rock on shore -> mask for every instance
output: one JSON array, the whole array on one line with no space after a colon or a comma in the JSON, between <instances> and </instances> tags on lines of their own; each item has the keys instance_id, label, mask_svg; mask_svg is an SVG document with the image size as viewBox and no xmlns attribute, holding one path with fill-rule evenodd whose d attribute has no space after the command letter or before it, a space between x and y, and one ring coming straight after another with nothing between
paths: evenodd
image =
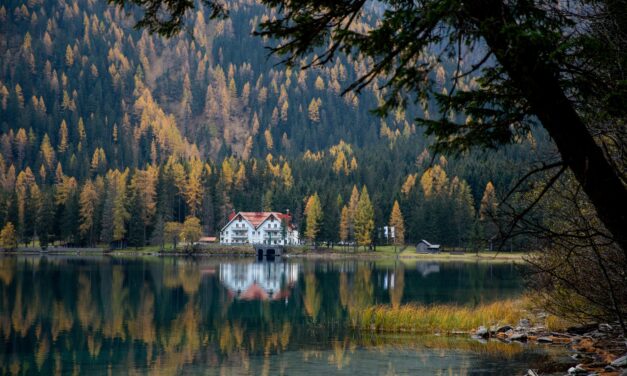
<instances>
[{"instance_id":1,"label":"rock on shore","mask_svg":"<svg viewBox=\"0 0 627 376\"><path fill-rule=\"evenodd\" d=\"M516 326L510 325L495 326L488 328L482 326L476 329L472 334L474 338L484 341L491 338L497 339L509 343L514 342L533 343L554 346L566 346L574 353L572 357L578 364L569 368L566 372L567 375L594 375L617 376L627 376L627 356L626 349L627 343L618 325L607 323L591 326L569 328L566 332L551 332L542 326L532 325L530 320L522 319ZM539 374L532 369L527 374Z\"/></svg>"}]
</instances>

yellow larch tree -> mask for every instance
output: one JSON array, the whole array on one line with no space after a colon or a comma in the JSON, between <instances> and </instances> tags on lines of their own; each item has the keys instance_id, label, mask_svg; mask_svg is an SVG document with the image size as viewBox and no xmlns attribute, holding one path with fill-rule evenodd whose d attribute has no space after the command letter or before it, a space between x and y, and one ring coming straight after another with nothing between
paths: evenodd
<instances>
[{"instance_id":1,"label":"yellow larch tree","mask_svg":"<svg viewBox=\"0 0 627 376\"><path fill-rule=\"evenodd\" d=\"M349 209L345 204L342 208L341 213L340 224L339 235L341 242L345 242L349 240L350 230L350 211Z\"/></svg>"},{"instance_id":2,"label":"yellow larch tree","mask_svg":"<svg viewBox=\"0 0 627 376\"><path fill-rule=\"evenodd\" d=\"M48 134L44 134L40 148L43 160L45 164L47 169L51 171L54 167L56 158L54 150L50 142L50 138L49 138Z\"/></svg>"},{"instance_id":3,"label":"yellow larch tree","mask_svg":"<svg viewBox=\"0 0 627 376\"><path fill-rule=\"evenodd\" d=\"M292 188L294 183L293 180L292 171L289 165L286 160L283 165L281 172L281 177L284 185L288 190Z\"/></svg>"},{"instance_id":4,"label":"yellow larch tree","mask_svg":"<svg viewBox=\"0 0 627 376\"><path fill-rule=\"evenodd\" d=\"M192 216L198 215L202 201L204 192L202 180L203 164L200 160L195 158L189 162L189 170L187 182L184 188L184 194L186 203Z\"/></svg>"},{"instance_id":5,"label":"yellow larch tree","mask_svg":"<svg viewBox=\"0 0 627 376\"><path fill-rule=\"evenodd\" d=\"M79 230L82 236L88 236L90 243L93 239L94 217L98 200L98 194L94 185L91 180L87 180L84 185L79 197L79 215L80 219Z\"/></svg>"},{"instance_id":6,"label":"yellow larch tree","mask_svg":"<svg viewBox=\"0 0 627 376\"><path fill-rule=\"evenodd\" d=\"M358 245L365 246L363 247L370 245L372 241L372 235L374 228L374 209L370 200L366 186L364 185L360 194L354 220L355 236Z\"/></svg>"},{"instance_id":7,"label":"yellow larch tree","mask_svg":"<svg viewBox=\"0 0 627 376\"><path fill-rule=\"evenodd\" d=\"M314 244L320 230L320 226L323 215L322 211L321 204L318 194L315 193L308 198L305 209L306 222L306 226L305 237Z\"/></svg>"},{"instance_id":8,"label":"yellow larch tree","mask_svg":"<svg viewBox=\"0 0 627 376\"><path fill-rule=\"evenodd\" d=\"M497 208L497 200L494 186L492 182L488 181L485 188L481 201L480 206L479 216L481 220L484 220L493 215L494 215Z\"/></svg>"},{"instance_id":9,"label":"yellow larch tree","mask_svg":"<svg viewBox=\"0 0 627 376\"><path fill-rule=\"evenodd\" d=\"M68 148L68 129L67 124L65 120L62 120L59 130L59 137L58 150L61 154L62 153L66 152Z\"/></svg>"},{"instance_id":10,"label":"yellow larch tree","mask_svg":"<svg viewBox=\"0 0 627 376\"><path fill-rule=\"evenodd\" d=\"M404 221L400 206L397 200L395 200L390 217L389 222L389 227L394 227L395 231L394 244L400 245L404 244Z\"/></svg>"},{"instance_id":11,"label":"yellow larch tree","mask_svg":"<svg viewBox=\"0 0 627 376\"><path fill-rule=\"evenodd\" d=\"M448 178L446 173L440 165L436 165L431 168L427 169L422 176L420 181L426 198L445 192L448 184Z\"/></svg>"}]
</instances>

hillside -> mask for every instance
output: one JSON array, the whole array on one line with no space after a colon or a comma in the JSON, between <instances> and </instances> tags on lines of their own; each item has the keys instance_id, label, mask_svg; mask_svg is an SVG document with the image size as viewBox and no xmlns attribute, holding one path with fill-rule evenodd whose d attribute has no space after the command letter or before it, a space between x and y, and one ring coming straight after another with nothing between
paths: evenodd
<instances>
[{"instance_id":1,"label":"hillside","mask_svg":"<svg viewBox=\"0 0 627 376\"><path fill-rule=\"evenodd\" d=\"M381 120L370 113L382 94L375 82L359 95L339 95L342 89L367 70L364 61L340 55L326 67L307 70L289 69L267 54L264 41L249 34L261 20L273 16L253 1L230 1L230 18L213 22L200 10L189 22L187 32L168 40L133 29L134 18L102 1L86 0L68 1L10 0L0 6L0 138L2 198L0 222L15 224L19 238L25 242L44 236L53 240L87 243L122 241L137 244L161 241L167 221L182 222L187 216L199 217L205 233L214 234L232 210L291 209L303 230L306 200L317 191L325 210L317 240L338 241L342 207L351 208L351 195L367 186L377 227L387 225L394 201L398 200L405 218L408 241L428 237L453 246L486 237L483 213L497 200L493 189L505 190L540 140L530 137L503 151L479 153L452 159L431 155L426 148L429 142L411 121L414 114L429 117L429 102ZM434 79L443 82L449 71L442 66ZM366 27L377 15L366 15L359 27Z\"/></svg>"}]
</instances>

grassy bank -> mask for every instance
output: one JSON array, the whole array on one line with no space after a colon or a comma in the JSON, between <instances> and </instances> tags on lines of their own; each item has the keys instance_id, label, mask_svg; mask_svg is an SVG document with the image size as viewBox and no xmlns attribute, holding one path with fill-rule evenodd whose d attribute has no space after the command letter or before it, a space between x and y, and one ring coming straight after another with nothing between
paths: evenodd
<instances>
[{"instance_id":1,"label":"grassy bank","mask_svg":"<svg viewBox=\"0 0 627 376\"><path fill-rule=\"evenodd\" d=\"M337 246L333 248L329 248L319 247L315 249L308 246L299 246L297 247L288 247L286 253L293 256L315 258L345 258L401 260L404 262L408 262L424 260L427 261L447 261L498 262L518 262L523 260L530 253L516 252L503 252L453 253L447 252L424 254L415 252L415 247L411 246L404 247L384 246L379 246L374 250L365 250L361 247L357 249Z\"/></svg>"},{"instance_id":2,"label":"grassy bank","mask_svg":"<svg viewBox=\"0 0 627 376\"><path fill-rule=\"evenodd\" d=\"M446 261L499 262L522 261L527 254L518 252L511 253L507 252L501 253L491 252L465 253L461 254L445 252L430 254L417 254L413 246L400 247L388 246L377 246L376 251L370 250L365 250L361 247L357 249L337 246L333 248L302 246L288 246L285 253L289 256L326 259L350 258L363 259L392 260L401 260L404 264L422 260L429 261ZM102 253L107 253L117 255L153 255L157 254L177 256L197 255L244 256L254 256L255 252L252 245L222 245L218 243L205 245L189 253L180 243L175 251L172 244L166 244L164 248L160 246L129 247L121 249L109 250L107 244L99 244L91 248L74 247L70 248L51 246L47 250L49 254ZM28 247L20 247L16 250L8 253L40 253L41 249L37 245Z\"/></svg>"},{"instance_id":3,"label":"grassy bank","mask_svg":"<svg viewBox=\"0 0 627 376\"><path fill-rule=\"evenodd\" d=\"M352 323L356 329L386 332L443 333L468 332L481 326L489 327L496 325L515 325L522 318L530 319L534 325L541 325L550 330L563 330L567 324L551 315L539 319L533 312L532 298L525 297L520 299L499 301L473 307L449 305L404 305L397 308L385 305L370 307L360 311L351 317Z\"/></svg>"}]
</instances>

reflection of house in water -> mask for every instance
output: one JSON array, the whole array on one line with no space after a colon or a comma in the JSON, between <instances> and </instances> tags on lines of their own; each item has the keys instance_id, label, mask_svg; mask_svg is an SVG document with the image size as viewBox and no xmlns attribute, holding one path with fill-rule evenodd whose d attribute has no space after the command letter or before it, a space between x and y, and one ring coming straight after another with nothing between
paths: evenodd
<instances>
[{"instance_id":1,"label":"reflection of house in water","mask_svg":"<svg viewBox=\"0 0 627 376\"><path fill-rule=\"evenodd\" d=\"M235 263L231 264L221 264L219 270L219 277L220 281L228 290L230 295L237 299L246 300L276 300L285 299L286 301L289 296L290 290L298 280L299 269L299 265L287 263Z\"/></svg>"},{"instance_id":2,"label":"reflection of house in water","mask_svg":"<svg viewBox=\"0 0 627 376\"><path fill-rule=\"evenodd\" d=\"M422 277L425 277L432 273L439 273L440 271L440 267L438 263L432 262L429 262L425 263L417 263L417 271L421 273Z\"/></svg>"}]
</instances>

